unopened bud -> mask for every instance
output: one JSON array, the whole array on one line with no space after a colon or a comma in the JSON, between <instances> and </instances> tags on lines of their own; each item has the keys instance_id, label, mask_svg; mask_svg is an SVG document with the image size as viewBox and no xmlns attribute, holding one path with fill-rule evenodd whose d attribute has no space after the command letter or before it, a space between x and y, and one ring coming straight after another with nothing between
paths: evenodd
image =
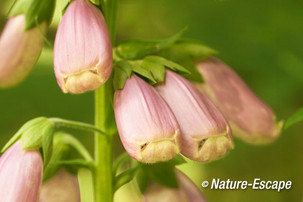
<instances>
[{"instance_id":1,"label":"unopened bud","mask_svg":"<svg viewBox=\"0 0 303 202\"><path fill-rule=\"evenodd\" d=\"M13 16L8 20L1 35L0 42L0 88L10 87L15 85L21 82L29 73L37 61L40 55L41 51L43 47L43 39L42 35L37 27L25 31L26 22L25 15L21 14L22 15ZM41 29L45 31L46 29L46 23L42 23L40 26Z\"/></svg>"},{"instance_id":2,"label":"unopened bud","mask_svg":"<svg viewBox=\"0 0 303 202\"><path fill-rule=\"evenodd\" d=\"M42 159L40 153L36 150L22 150L22 144L20 139L12 146L1 156L0 161L0 201L7 202L11 202L15 201L22 202L27 202L29 201L34 202L38 202L39 189L42 181L43 165Z\"/></svg>"},{"instance_id":3,"label":"unopened bud","mask_svg":"<svg viewBox=\"0 0 303 202\"><path fill-rule=\"evenodd\" d=\"M156 89L169 105L176 117L181 129L181 153L192 160L201 161L210 161L225 156L233 146L233 142L229 125L221 113L207 97L201 93L186 79L174 72L166 70L165 82L157 86Z\"/></svg>"},{"instance_id":4,"label":"unopened bud","mask_svg":"<svg viewBox=\"0 0 303 202\"><path fill-rule=\"evenodd\" d=\"M57 31L54 49L54 68L58 84L60 86L64 93L80 94L90 90L95 90L107 81L110 76L112 69L112 50L111 41L105 19L99 10L87 0L74 0L68 7L62 18Z\"/></svg>"},{"instance_id":5,"label":"unopened bud","mask_svg":"<svg viewBox=\"0 0 303 202\"><path fill-rule=\"evenodd\" d=\"M202 194L199 189L185 174L178 170L176 170L177 180L178 180L179 188L174 189L172 188L164 187L154 183L150 184L150 185L144 194L143 198L142 199L143 202L157 202L161 201L162 202L204 202L208 201L206 199Z\"/></svg>"},{"instance_id":6,"label":"unopened bud","mask_svg":"<svg viewBox=\"0 0 303 202\"><path fill-rule=\"evenodd\" d=\"M235 136L249 143L256 144L268 143L274 141L279 136L283 122L276 124L276 120L275 115L271 108L262 101L232 69L217 59L213 58L209 58L202 61L197 64L197 68L204 78L205 84L201 84L197 85L199 89L207 94L229 121L230 125Z\"/></svg>"},{"instance_id":7,"label":"unopened bud","mask_svg":"<svg viewBox=\"0 0 303 202\"><path fill-rule=\"evenodd\" d=\"M117 126L121 140L127 152L134 158L142 162L148 163L152 163L160 161L165 161L169 160L179 153L179 147L180 129L175 117L167 104L155 90L154 88L138 77L133 74L126 82L123 89L115 91L114 102L114 107Z\"/></svg>"},{"instance_id":8,"label":"unopened bud","mask_svg":"<svg viewBox=\"0 0 303 202\"><path fill-rule=\"evenodd\" d=\"M76 176L70 174L63 169L62 168L55 176L44 183L43 184L41 188L40 194L40 198L39 202L80 202L80 194L78 181Z\"/></svg>"}]
</instances>

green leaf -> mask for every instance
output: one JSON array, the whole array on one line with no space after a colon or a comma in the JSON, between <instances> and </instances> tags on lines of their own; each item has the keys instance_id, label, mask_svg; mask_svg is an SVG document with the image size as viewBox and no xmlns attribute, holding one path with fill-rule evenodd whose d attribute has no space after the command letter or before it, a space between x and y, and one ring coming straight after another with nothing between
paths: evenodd
<instances>
[{"instance_id":1,"label":"green leaf","mask_svg":"<svg viewBox=\"0 0 303 202\"><path fill-rule=\"evenodd\" d=\"M67 156L69 148L65 143L63 140L64 133L60 132L58 132L54 134L53 142L52 155L48 164L44 168L43 177L43 181L45 181L49 179L55 175L60 168L60 164L53 163L56 162L60 161L63 159Z\"/></svg>"},{"instance_id":2,"label":"green leaf","mask_svg":"<svg viewBox=\"0 0 303 202\"><path fill-rule=\"evenodd\" d=\"M127 61L119 61L121 62L117 62L114 66L114 71L115 69L113 80L113 86L115 90L121 89L123 88L126 81L130 76L132 72L132 68L130 63Z\"/></svg>"},{"instance_id":3,"label":"green leaf","mask_svg":"<svg viewBox=\"0 0 303 202\"><path fill-rule=\"evenodd\" d=\"M163 66L163 65L153 61L146 57L147 58L144 58L141 64L142 67L151 72L151 73L156 81L155 83L159 82L163 82L165 77L165 66Z\"/></svg>"},{"instance_id":4,"label":"green leaf","mask_svg":"<svg viewBox=\"0 0 303 202\"><path fill-rule=\"evenodd\" d=\"M286 129L295 124L301 121L303 121L303 108L300 109L291 116L286 122L284 126L284 129Z\"/></svg>"},{"instance_id":5,"label":"green leaf","mask_svg":"<svg viewBox=\"0 0 303 202\"><path fill-rule=\"evenodd\" d=\"M114 177L115 176L118 170L119 166L127 160L131 159L130 158L129 154L126 152L122 153L121 155L119 155L117 159L116 158L113 164L113 170L112 168L113 172Z\"/></svg>"},{"instance_id":6,"label":"green leaf","mask_svg":"<svg viewBox=\"0 0 303 202\"><path fill-rule=\"evenodd\" d=\"M24 132L30 130L31 130L36 127L44 123L47 119L44 117L38 117L36 118L31 120L25 123L18 131L6 144L2 149L1 152L2 154L5 151L13 144L19 139L20 139ZM22 142L23 144L23 139Z\"/></svg>"},{"instance_id":7,"label":"green leaf","mask_svg":"<svg viewBox=\"0 0 303 202\"><path fill-rule=\"evenodd\" d=\"M51 158L53 150L53 133L49 134L44 134L42 138L42 146L43 156L44 166L45 168L48 164Z\"/></svg>"},{"instance_id":8,"label":"green leaf","mask_svg":"<svg viewBox=\"0 0 303 202\"><path fill-rule=\"evenodd\" d=\"M117 46L115 50L118 55L122 58L127 59L137 59L145 56L159 51L163 49L164 48L168 47L178 40L183 34L185 32L186 28L172 36L166 39L154 41L133 40L129 40L121 43Z\"/></svg>"},{"instance_id":9,"label":"green leaf","mask_svg":"<svg viewBox=\"0 0 303 202\"><path fill-rule=\"evenodd\" d=\"M23 132L22 137L22 148L25 149L39 149L42 145L43 137L46 136L51 136L53 133L55 128L53 123L51 122L46 118L42 118L40 122L38 122L34 125L33 125ZM44 139L50 140L50 138L46 138Z\"/></svg>"},{"instance_id":10,"label":"green leaf","mask_svg":"<svg viewBox=\"0 0 303 202\"><path fill-rule=\"evenodd\" d=\"M145 169L144 171L144 167L141 166L138 170L137 173L135 180L136 180L138 187L141 193L145 193L146 189L147 191L149 180L150 180L149 177L148 173Z\"/></svg>"},{"instance_id":11,"label":"green leaf","mask_svg":"<svg viewBox=\"0 0 303 202\"><path fill-rule=\"evenodd\" d=\"M91 170L84 168L82 168L78 170L78 179L80 191L81 200L79 201L88 202L94 202L94 185L93 178Z\"/></svg>"},{"instance_id":12,"label":"green leaf","mask_svg":"<svg viewBox=\"0 0 303 202\"><path fill-rule=\"evenodd\" d=\"M50 24L52 19L55 8L55 0L17 0L12 9L10 13L10 16L22 14L25 14L26 18L26 25L25 30L29 30L35 27L36 25L36 19L40 25L43 22L47 22L45 23Z\"/></svg>"},{"instance_id":13,"label":"green leaf","mask_svg":"<svg viewBox=\"0 0 303 202\"><path fill-rule=\"evenodd\" d=\"M190 74L190 70L189 72L187 69L180 65L174 62L162 57L158 56L148 56L144 58L144 62L146 59L147 61L159 64L171 69L174 71L176 71L184 73Z\"/></svg>"},{"instance_id":14,"label":"green leaf","mask_svg":"<svg viewBox=\"0 0 303 202\"><path fill-rule=\"evenodd\" d=\"M136 177L136 181L141 192L143 194L146 190L150 181L152 181L161 185L164 186L172 188L179 188L178 183L175 171L175 167L176 165L180 165L186 163L185 159L180 155L178 155L169 161L165 162L161 162L153 164L145 164L139 163L140 166L137 173Z\"/></svg>"},{"instance_id":15,"label":"green leaf","mask_svg":"<svg viewBox=\"0 0 303 202\"><path fill-rule=\"evenodd\" d=\"M134 168L130 169L122 173L115 177L114 186L114 191L116 191L122 186L130 182L135 176L138 169L139 168Z\"/></svg>"},{"instance_id":16,"label":"green leaf","mask_svg":"<svg viewBox=\"0 0 303 202\"><path fill-rule=\"evenodd\" d=\"M151 179L155 182L161 185L172 188L178 188L178 183L175 171L175 167L173 165L165 163L157 163L151 166L149 174L150 174L150 179Z\"/></svg>"}]
</instances>

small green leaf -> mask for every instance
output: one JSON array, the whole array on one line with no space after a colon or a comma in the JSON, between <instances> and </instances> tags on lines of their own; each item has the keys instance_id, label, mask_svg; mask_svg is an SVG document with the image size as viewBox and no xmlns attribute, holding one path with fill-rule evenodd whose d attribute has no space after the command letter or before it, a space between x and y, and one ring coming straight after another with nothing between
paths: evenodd
<instances>
[{"instance_id":1,"label":"small green leaf","mask_svg":"<svg viewBox=\"0 0 303 202\"><path fill-rule=\"evenodd\" d=\"M130 182L135 176L138 169L139 168L134 168L130 169L122 173L115 177L114 186L114 191L116 191L122 186Z\"/></svg>"},{"instance_id":2,"label":"small green leaf","mask_svg":"<svg viewBox=\"0 0 303 202\"><path fill-rule=\"evenodd\" d=\"M49 134L47 134L47 133L43 135L42 140L42 147L43 155L44 167L46 167L50 160L52 155L53 149L53 133Z\"/></svg>"},{"instance_id":3,"label":"small green leaf","mask_svg":"<svg viewBox=\"0 0 303 202\"><path fill-rule=\"evenodd\" d=\"M78 179L80 191L81 201L86 202L94 202L94 185L92 171L88 169L84 168L82 168L78 170Z\"/></svg>"},{"instance_id":4,"label":"small green leaf","mask_svg":"<svg viewBox=\"0 0 303 202\"><path fill-rule=\"evenodd\" d=\"M151 72L153 76L157 83L158 82L162 82L164 81L165 73L165 67L161 64L151 60L147 57L145 58L144 58L141 64L142 67Z\"/></svg>"},{"instance_id":5,"label":"small green leaf","mask_svg":"<svg viewBox=\"0 0 303 202\"><path fill-rule=\"evenodd\" d=\"M41 124L43 124L44 121L45 123L46 118L44 117L40 117L33 119L25 123L18 131L6 144L2 149L1 152L2 154L5 151L13 144L19 139L20 139L24 132L28 130L30 130L35 127Z\"/></svg>"},{"instance_id":6,"label":"small green leaf","mask_svg":"<svg viewBox=\"0 0 303 202\"><path fill-rule=\"evenodd\" d=\"M53 163L56 162L60 161L63 159L67 156L69 149L68 144L67 146L63 140L64 136L64 133L58 132L54 134L53 142L52 155L48 164L44 168L43 177L43 181L45 181L49 179L55 175L60 168L60 166L61 165Z\"/></svg>"},{"instance_id":7,"label":"small green leaf","mask_svg":"<svg viewBox=\"0 0 303 202\"><path fill-rule=\"evenodd\" d=\"M144 171L144 167L140 167L137 172L136 178L135 179L137 183L139 189L142 194L146 191L148 187L149 179L148 173L145 169Z\"/></svg>"},{"instance_id":8,"label":"small green leaf","mask_svg":"<svg viewBox=\"0 0 303 202\"><path fill-rule=\"evenodd\" d=\"M181 72L184 73L190 74L190 70L189 72L187 69L180 65L174 62L162 57L158 56L148 56L143 59L145 60L162 65L175 71Z\"/></svg>"},{"instance_id":9,"label":"small green leaf","mask_svg":"<svg viewBox=\"0 0 303 202\"><path fill-rule=\"evenodd\" d=\"M132 68L130 63L126 61L120 61L115 64L114 71L115 69L113 80L113 86L115 90L121 89L123 88L126 81L130 76L132 71Z\"/></svg>"},{"instance_id":10,"label":"small green leaf","mask_svg":"<svg viewBox=\"0 0 303 202\"><path fill-rule=\"evenodd\" d=\"M176 34L166 39L155 41L132 40L129 40L121 43L117 46L115 50L118 55L122 58L127 59L137 59L145 56L159 51L163 49L164 48L168 47L178 40L183 34L185 32L186 28Z\"/></svg>"},{"instance_id":11,"label":"small green leaf","mask_svg":"<svg viewBox=\"0 0 303 202\"><path fill-rule=\"evenodd\" d=\"M130 158L129 154L126 152L122 153L121 155L119 155L117 159L116 158L113 164L113 170L112 168L113 172L114 177L115 176L118 170L119 166L127 160L131 159Z\"/></svg>"},{"instance_id":12,"label":"small green leaf","mask_svg":"<svg viewBox=\"0 0 303 202\"><path fill-rule=\"evenodd\" d=\"M297 122L303 121L303 108L300 109L291 116L286 122L284 126L284 129L286 129L293 125L294 124L299 123Z\"/></svg>"},{"instance_id":13,"label":"small green leaf","mask_svg":"<svg viewBox=\"0 0 303 202\"><path fill-rule=\"evenodd\" d=\"M34 125L33 125L23 132L22 137L22 148L25 149L37 149L41 147L42 146L43 136L49 136L53 133L55 128L53 123L47 120L49 119L45 118L39 122Z\"/></svg>"},{"instance_id":14,"label":"small green leaf","mask_svg":"<svg viewBox=\"0 0 303 202\"><path fill-rule=\"evenodd\" d=\"M168 161L168 163L175 166L180 165L187 163L185 159L179 154L177 155L172 159Z\"/></svg>"},{"instance_id":15,"label":"small green leaf","mask_svg":"<svg viewBox=\"0 0 303 202\"><path fill-rule=\"evenodd\" d=\"M150 178L155 182L161 185L172 188L178 188L178 183L175 171L175 167L173 165L166 163L155 163L157 164L153 164L149 172Z\"/></svg>"}]
</instances>

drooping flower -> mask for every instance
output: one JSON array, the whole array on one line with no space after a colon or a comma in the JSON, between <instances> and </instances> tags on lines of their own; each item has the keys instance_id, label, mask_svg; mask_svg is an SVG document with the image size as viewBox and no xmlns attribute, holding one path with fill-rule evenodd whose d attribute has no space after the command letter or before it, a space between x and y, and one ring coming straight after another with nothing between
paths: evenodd
<instances>
[{"instance_id":1,"label":"drooping flower","mask_svg":"<svg viewBox=\"0 0 303 202\"><path fill-rule=\"evenodd\" d=\"M166 69L165 82L156 86L156 89L169 105L176 117L181 129L181 153L192 160L201 161L210 161L222 157L229 152L229 150L233 148L233 142L229 125L221 113L209 99L205 95L201 93L187 80L178 74Z\"/></svg>"},{"instance_id":2,"label":"drooping flower","mask_svg":"<svg viewBox=\"0 0 303 202\"><path fill-rule=\"evenodd\" d=\"M18 201L19 202L37 202L39 195L39 190L42 180L43 168L43 164L42 159L40 153L36 150L22 150L22 143L20 139L12 146L1 156L0 161L0 191L1 201L10 202Z\"/></svg>"},{"instance_id":3,"label":"drooping flower","mask_svg":"<svg viewBox=\"0 0 303 202\"><path fill-rule=\"evenodd\" d=\"M10 17L5 26L0 38L0 88L10 87L16 85L22 81L29 73L37 61L40 55L41 51L43 47L43 39L42 35L37 27L33 28L29 30L25 30L26 22L25 15L21 14L19 15ZM46 29L46 23L42 23L40 26L41 29L45 31Z\"/></svg>"},{"instance_id":4,"label":"drooping flower","mask_svg":"<svg viewBox=\"0 0 303 202\"><path fill-rule=\"evenodd\" d=\"M40 194L40 198L39 202L79 202L81 201L78 181L76 176L70 174L63 169L62 168L55 176L44 183L43 184L41 188Z\"/></svg>"},{"instance_id":5,"label":"drooping flower","mask_svg":"<svg viewBox=\"0 0 303 202\"><path fill-rule=\"evenodd\" d=\"M178 170L176 170L177 180L178 180L179 188L177 189L170 188L161 186L155 183L150 184L150 185L144 194L142 201L147 202L159 202L157 201L166 202L206 202L207 200L202 194L199 189L185 174Z\"/></svg>"},{"instance_id":6,"label":"drooping flower","mask_svg":"<svg viewBox=\"0 0 303 202\"><path fill-rule=\"evenodd\" d=\"M166 161L174 157L179 151L179 147L180 129L175 117L167 104L155 90L154 88L135 75L132 75L126 82L123 89L115 91L114 100L114 106L116 122L121 140L126 150L133 158L146 163L152 163L160 161Z\"/></svg>"},{"instance_id":7,"label":"drooping flower","mask_svg":"<svg viewBox=\"0 0 303 202\"><path fill-rule=\"evenodd\" d=\"M198 88L207 94L225 116L228 120L235 136L249 143L258 144L272 142L278 137L282 126L282 122L276 124L276 118L274 113L271 108L262 101L232 69L217 59L213 58L208 58L208 59L201 61L197 64L197 67L204 79L205 84L200 84Z\"/></svg>"},{"instance_id":8,"label":"drooping flower","mask_svg":"<svg viewBox=\"0 0 303 202\"><path fill-rule=\"evenodd\" d=\"M64 93L70 93L77 94L96 89L106 82L110 76L112 69L112 49L110 35L104 18L101 12L87 0L74 0L68 7L62 18L57 30L54 49L54 68L57 81Z\"/></svg>"}]
</instances>

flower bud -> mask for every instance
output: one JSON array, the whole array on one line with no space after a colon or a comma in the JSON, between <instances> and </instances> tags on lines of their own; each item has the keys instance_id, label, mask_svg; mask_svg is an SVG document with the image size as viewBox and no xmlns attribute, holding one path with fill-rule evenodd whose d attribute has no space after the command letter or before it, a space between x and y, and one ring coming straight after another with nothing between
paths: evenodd
<instances>
[{"instance_id":1,"label":"flower bud","mask_svg":"<svg viewBox=\"0 0 303 202\"><path fill-rule=\"evenodd\" d=\"M57 30L54 49L54 68L57 81L64 93L80 94L90 90L94 90L104 84L110 76L112 69L112 47L108 29L104 18L101 12L87 0L74 0L68 7L62 18Z\"/></svg>"},{"instance_id":2,"label":"flower bud","mask_svg":"<svg viewBox=\"0 0 303 202\"><path fill-rule=\"evenodd\" d=\"M6 202L12 202L16 201L21 202L38 202L39 189L42 181L43 165L42 159L40 153L36 150L22 150L22 144L20 139L12 146L1 156L0 161L0 191L1 201Z\"/></svg>"},{"instance_id":3,"label":"flower bud","mask_svg":"<svg viewBox=\"0 0 303 202\"><path fill-rule=\"evenodd\" d=\"M185 174L178 170L176 170L177 180L178 180L179 188L177 189L170 188L161 186L157 184L154 183L150 184L150 185L144 194L143 199L142 201L147 202L159 202L157 201L166 202L194 202L192 201L201 202L206 202L207 200L202 194L199 189Z\"/></svg>"},{"instance_id":4,"label":"flower bud","mask_svg":"<svg viewBox=\"0 0 303 202\"><path fill-rule=\"evenodd\" d=\"M221 113L207 97L201 93L186 79L174 72L166 70L165 82L157 86L156 89L168 104L172 110L176 117L181 129L181 153L192 160L204 162L214 160L223 156L228 153L229 150L233 148L233 142L229 125Z\"/></svg>"},{"instance_id":5,"label":"flower bud","mask_svg":"<svg viewBox=\"0 0 303 202\"><path fill-rule=\"evenodd\" d=\"M1 35L0 40L0 88L9 87L13 86L21 82L29 73L32 68L35 64L39 57L43 46L43 38L38 28L34 28L25 31L26 21L25 17L22 13L21 15L13 16L8 20ZM46 23L42 23L40 26L42 30L46 30Z\"/></svg>"},{"instance_id":6,"label":"flower bud","mask_svg":"<svg viewBox=\"0 0 303 202\"><path fill-rule=\"evenodd\" d=\"M214 58L209 58L198 63L197 68L204 78L205 84L200 84L199 89L207 94L228 120L234 135L246 142L256 144L268 143L274 140L278 137L282 126L282 122L277 124L274 112L259 98L255 94L239 76L229 67L220 61Z\"/></svg>"},{"instance_id":7,"label":"flower bud","mask_svg":"<svg viewBox=\"0 0 303 202\"><path fill-rule=\"evenodd\" d=\"M40 202L80 202L80 194L78 181L76 176L70 174L63 169L62 168L55 176L44 183L41 188L40 195Z\"/></svg>"},{"instance_id":8,"label":"flower bud","mask_svg":"<svg viewBox=\"0 0 303 202\"><path fill-rule=\"evenodd\" d=\"M175 117L167 104L155 90L154 88L138 77L133 74L126 82L123 89L115 91L114 100L114 106L116 122L121 140L126 150L133 158L146 163L152 163L160 161L167 161L174 157L179 151L179 145L180 129Z\"/></svg>"}]
</instances>

